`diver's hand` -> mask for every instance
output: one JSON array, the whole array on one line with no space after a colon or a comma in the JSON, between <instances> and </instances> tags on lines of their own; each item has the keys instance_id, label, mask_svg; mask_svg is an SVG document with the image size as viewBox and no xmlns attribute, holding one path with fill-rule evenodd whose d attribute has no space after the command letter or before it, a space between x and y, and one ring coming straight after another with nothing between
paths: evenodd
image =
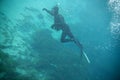
<instances>
[{"instance_id":1,"label":"diver's hand","mask_svg":"<svg viewBox=\"0 0 120 80\"><path fill-rule=\"evenodd\" d=\"M54 26L51 26L52 29L54 29Z\"/></svg>"},{"instance_id":2,"label":"diver's hand","mask_svg":"<svg viewBox=\"0 0 120 80\"><path fill-rule=\"evenodd\" d=\"M55 24L54 23L51 27L53 30L55 28Z\"/></svg>"},{"instance_id":3,"label":"diver's hand","mask_svg":"<svg viewBox=\"0 0 120 80\"><path fill-rule=\"evenodd\" d=\"M44 8L41 10L45 11L48 9Z\"/></svg>"}]
</instances>

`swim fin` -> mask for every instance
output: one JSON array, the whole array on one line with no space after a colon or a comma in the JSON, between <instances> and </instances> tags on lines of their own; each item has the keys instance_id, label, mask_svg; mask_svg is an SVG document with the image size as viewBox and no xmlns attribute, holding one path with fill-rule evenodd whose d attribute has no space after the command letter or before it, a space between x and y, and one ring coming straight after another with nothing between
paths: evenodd
<instances>
[{"instance_id":1,"label":"swim fin","mask_svg":"<svg viewBox=\"0 0 120 80\"><path fill-rule=\"evenodd\" d=\"M76 39L74 39L74 43L79 47L81 52L85 57L88 63L90 63L90 61L86 53L85 52L84 50L83 52L83 48L79 41Z\"/></svg>"}]
</instances>

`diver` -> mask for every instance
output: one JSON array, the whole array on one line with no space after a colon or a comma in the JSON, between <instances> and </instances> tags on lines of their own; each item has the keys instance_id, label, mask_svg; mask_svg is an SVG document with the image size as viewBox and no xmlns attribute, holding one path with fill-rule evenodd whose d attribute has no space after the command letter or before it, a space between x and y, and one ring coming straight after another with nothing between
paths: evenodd
<instances>
[{"instance_id":1,"label":"diver","mask_svg":"<svg viewBox=\"0 0 120 80\"><path fill-rule=\"evenodd\" d=\"M53 29L58 30L56 31L62 30L61 41L61 42L65 43L63 42L73 42L82 49L82 46L78 40L74 38L73 34L72 34L70 29L68 25L66 23L63 16L60 14L59 15L59 10L58 6L54 6L51 11L45 8L41 9L44 11L45 11L54 17L54 24L50 27Z\"/></svg>"}]
</instances>

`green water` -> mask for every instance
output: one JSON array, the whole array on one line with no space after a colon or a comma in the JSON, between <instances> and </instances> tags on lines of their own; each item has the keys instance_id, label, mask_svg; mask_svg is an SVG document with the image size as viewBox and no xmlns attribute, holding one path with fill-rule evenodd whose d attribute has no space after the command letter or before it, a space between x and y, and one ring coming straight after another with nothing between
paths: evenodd
<instances>
[{"instance_id":1,"label":"green water","mask_svg":"<svg viewBox=\"0 0 120 80\"><path fill-rule=\"evenodd\" d=\"M91 0L93 1L87 0L10 0L0 0L0 80L119 80L119 60L120 56L119 52L120 46L120 19L120 5L119 7L120 1L118 0ZM53 23L53 17L42 10L44 8L51 10L52 7L57 4L59 8L59 13L63 15L67 24L68 24L71 31L76 38L80 41L83 46L86 53L91 63L88 63L84 55L81 56L80 50L73 42L63 43L62 44L60 40L62 31L56 31L50 28Z\"/></svg>"}]
</instances>

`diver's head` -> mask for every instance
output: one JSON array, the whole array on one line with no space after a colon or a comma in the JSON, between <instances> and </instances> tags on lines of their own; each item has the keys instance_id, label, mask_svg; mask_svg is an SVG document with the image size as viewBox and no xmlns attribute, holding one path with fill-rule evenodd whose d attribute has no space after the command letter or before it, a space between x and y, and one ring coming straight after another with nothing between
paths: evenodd
<instances>
[{"instance_id":1,"label":"diver's head","mask_svg":"<svg viewBox=\"0 0 120 80\"><path fill-rule=\"evenodd\" d=\"M59 9L57 5L53 7L52 10L53 14L56 15L58 14Z\"/></svg>"}]
</instances>

